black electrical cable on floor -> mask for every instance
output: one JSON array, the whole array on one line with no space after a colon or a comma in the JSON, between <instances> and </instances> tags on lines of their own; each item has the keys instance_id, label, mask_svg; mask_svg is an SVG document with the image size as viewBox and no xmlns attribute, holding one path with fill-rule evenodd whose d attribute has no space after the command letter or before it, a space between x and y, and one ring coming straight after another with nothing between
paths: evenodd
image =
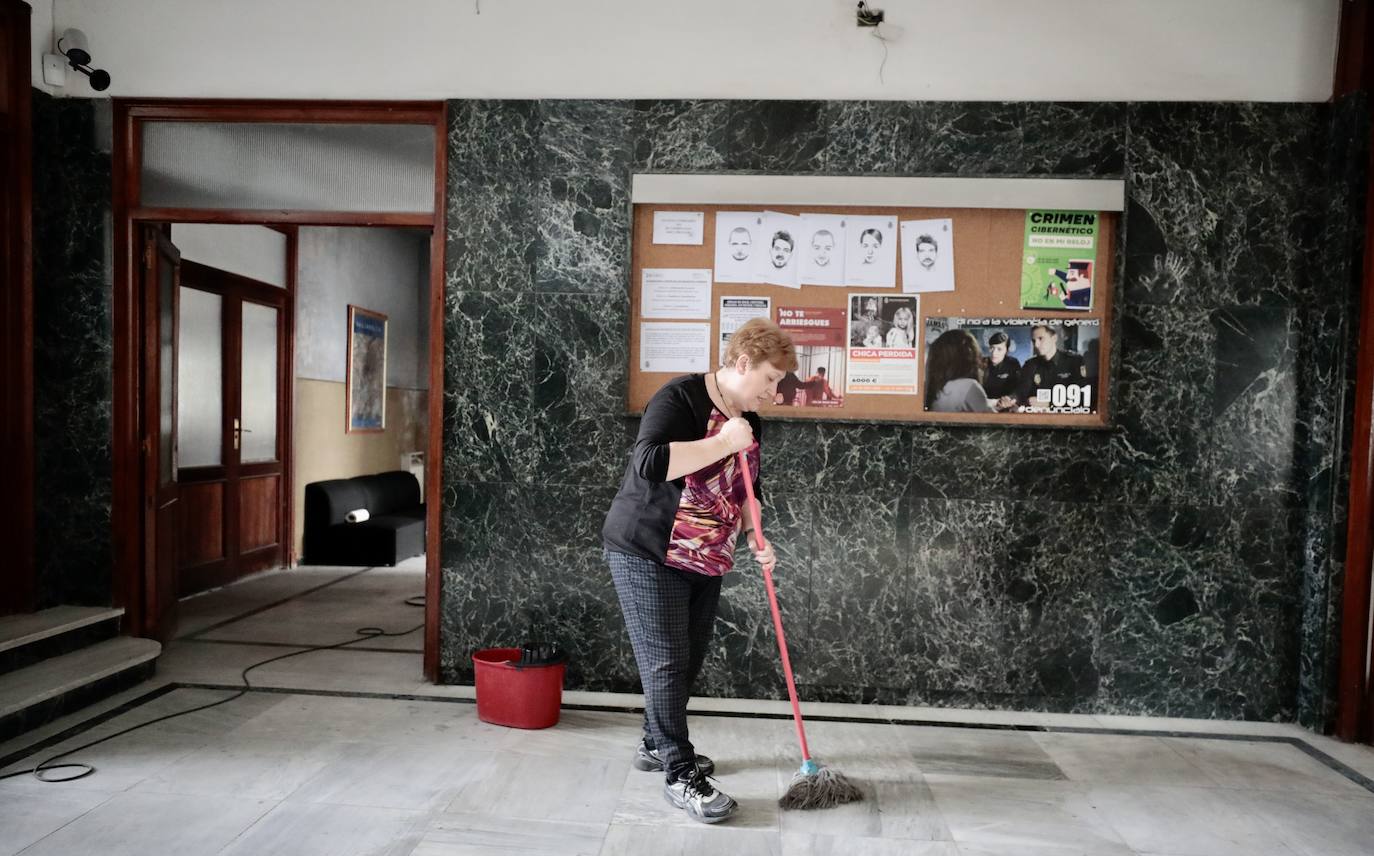
<instances>
[{"instance_id":1,"label":"black electrical cable on floor","mask_svg":"<svg viewBox=\"0 0 1374 856\"><path fill-rule=\"evenodd\" d=\"M72 781L94 774L97 768L91 765L77 762L53 765L52 762L134 731L165 721L225 704L243 696L253 688L248 679L249 672L262 666L292 657L316 651L338 649L366 639L405 636L424 628L422 623L405 631L390 634L379 627L363 627L356 630L357 638L338 643L311 647L270 658L248 666L241 671L241 679L245 687L227 698L153 719L49 757L30 770L22 770L0 775L0 780L30 775L43 782L56 783ZM81 771L61 778L44 777L43 773L61 769L76 769ZM406 599L405 604L413 606L424 606L424 595Z\"/></svg>"}]
</instances>

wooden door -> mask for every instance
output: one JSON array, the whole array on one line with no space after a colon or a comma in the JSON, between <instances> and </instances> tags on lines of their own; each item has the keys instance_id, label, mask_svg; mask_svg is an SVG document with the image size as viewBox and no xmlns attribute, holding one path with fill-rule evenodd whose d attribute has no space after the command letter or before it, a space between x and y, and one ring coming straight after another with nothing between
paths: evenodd
<instances>
[{"instance_id":1,"label":"wooden door","mask_svg":"<svg viewBox=\"0 0 1374 856\"><path fill-rule=\"evenodd\" d=\"M31 111L34 97L30 84L31 9L19 0L0 0L0 449L0 486L0 543L5 544L5 561L0 564L0 615L33 610L38 599L35 560L33 353L32 231L32 201L33 165Z\"/></svg>"},{"instance_id":2,"label":"wooden door","mask_svg":"<svg viewBox=\"0 0 1374 856\"><path fill-rule=\"evenodd\" d=\"M1364 632L1365 656L1365 668L1364 695L1362 709L1362 721L1357 737L1359 741L1374 746L1374 595L1368 600L1367 619ZM1371 568L1370 576L1374 578L1374 568Z\"/></svg>"},{"instance_id":3,"label":"wooden door","mask_svg":"<svg viewBox=\"0 0 1374 856\"><path fill-rule=\"evenodd\" d=\"M187 377L179 420L186 434L186 451L180 472L185 507L181 538L180 597L224 585L252 572L286 564L289 541L289 388L290 295L286 289L187 261L182 275L183 326L197 330L197 344L188 343L182 354L196 378Z\"/></svg>"},{"instance_id":4,"label":"wooden door","mask_svg":"<svg viewBox=\"0 0 1374 856\"><path fill-rule=\"evenodd\" d=\"M144 520L144 584L145 632L163 641L170 639L175 623L177 596L177 562L179 499L176 420L178 319L179 253L157 226L143 227L142 310L144 320L141 354L143 397L142 441Z\"/></svg>"}]
</instances>

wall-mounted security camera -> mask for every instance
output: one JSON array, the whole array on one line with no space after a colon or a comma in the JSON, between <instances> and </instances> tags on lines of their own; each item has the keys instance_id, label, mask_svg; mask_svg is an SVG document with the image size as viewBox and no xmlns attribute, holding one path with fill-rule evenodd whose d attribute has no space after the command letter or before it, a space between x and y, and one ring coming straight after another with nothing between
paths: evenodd
<instances>
[{"instance_id":1,"label":"wall-mounted security camera","mask_svg":"<svg viewBox=\"0 0 1374 856\"><path fill-rule=\"evenodd\" d=\"M91 88L96 91L104 91L110 86L111 78L108 72L90 67L92 57L90 53L88 40L82 31L75 29L66 29L57 40L57 49L66 59L70 67L88 76Z\"/></svg>"},{"instance_id":2,"label":"wall-mounted security camera","mask_svg":"<svg viewBox=\"0 0 1374 856\"><path fill-rule=\"evenodd\" d=\"M857 2L856 21L858 27L877 27L883 23L885 16L883 10L871 8L864 2Z\"/></svg>"}]
</instances>

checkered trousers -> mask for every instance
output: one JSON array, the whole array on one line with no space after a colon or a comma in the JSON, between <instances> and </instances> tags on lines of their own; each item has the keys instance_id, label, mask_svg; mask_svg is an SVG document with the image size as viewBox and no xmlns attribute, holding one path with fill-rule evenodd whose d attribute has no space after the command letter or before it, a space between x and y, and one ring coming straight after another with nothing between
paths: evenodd
<instances>
[{"instance_id":1,"label":"checkered trousers","mask_svg":"<svg viewBox=\"0 0 1374 856\"><path fill-rule=\"evenodd\" d=\"M645 694L645 732L651 746L657 748L669 775L692 763L696 753L689 739L686 710L692 686L702 665L713 633L722 578L678 570L647 559L609 550L605 554L622 608Z\"/></svg>"}]
</instances>

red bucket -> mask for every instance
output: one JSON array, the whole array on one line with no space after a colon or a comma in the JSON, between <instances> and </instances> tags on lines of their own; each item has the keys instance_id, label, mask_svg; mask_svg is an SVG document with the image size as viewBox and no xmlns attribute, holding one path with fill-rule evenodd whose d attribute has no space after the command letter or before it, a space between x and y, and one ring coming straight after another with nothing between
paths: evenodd
<instances>
[{"instance_id":1,"label":"red bucket","mask_svg":"<svg viewBox=\"0 0 1374 856\"><path fill-rule=\"evenodd\" d=\"M491 648L477 651L473 656L475 670L476 704L479 719L487 723L525 729L539 729L553 726L559 721L565 664L532 665L516 668L523 651L519 648Z\"/></svg>"}]
</instances>

